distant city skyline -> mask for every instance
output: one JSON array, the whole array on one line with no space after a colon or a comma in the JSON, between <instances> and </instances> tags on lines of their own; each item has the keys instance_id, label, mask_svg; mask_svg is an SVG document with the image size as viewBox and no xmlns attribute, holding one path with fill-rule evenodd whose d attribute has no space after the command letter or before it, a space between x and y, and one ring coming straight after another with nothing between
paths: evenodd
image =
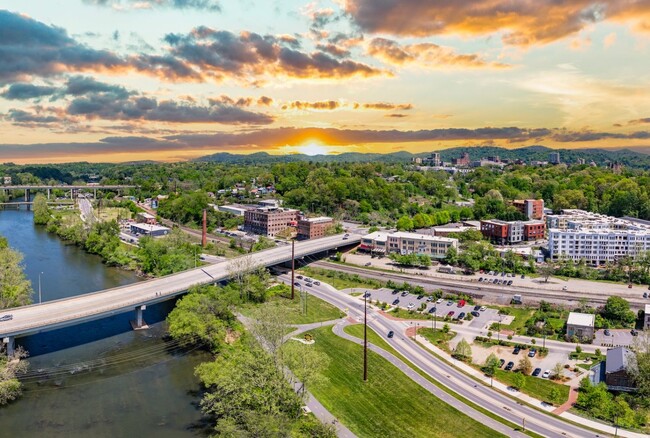
<instances>
[{"instance_id":1,"label":"distant city skyline","mask_svg":"<svg viewBox=\"0 0 650 438\"><path fill-rule=\"evenodd\" d=\"M270 1L184 0L35 0L7 5L0 15L0 160L21 163L80 161L184 160L218 152L245 153L264 151L273 154L295 153L390 152L401 150L417 153L458 146L489 145L513 148L538 144L553 148L650 148L650 2L627 0L523 1L495 0L444 2L437 0L274 0Z\"/></svg>"}]
</instances>

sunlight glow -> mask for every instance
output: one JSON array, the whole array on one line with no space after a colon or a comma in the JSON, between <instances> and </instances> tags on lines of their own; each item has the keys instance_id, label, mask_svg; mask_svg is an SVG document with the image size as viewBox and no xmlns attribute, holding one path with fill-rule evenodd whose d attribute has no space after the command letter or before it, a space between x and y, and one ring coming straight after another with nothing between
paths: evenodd
<instances>
[{"instance_id":1,"label":"sunlight glow","mask_svg":"<svg viewBox=\"0 0 650 438\"><path fill-rule=\"evenodd\" d=\"M298 148L298 151L303 154L312 156L317 155L327 155L329 152L328 148L314 141L312 141L305 145Z\"/></svg>"}]
</instances>

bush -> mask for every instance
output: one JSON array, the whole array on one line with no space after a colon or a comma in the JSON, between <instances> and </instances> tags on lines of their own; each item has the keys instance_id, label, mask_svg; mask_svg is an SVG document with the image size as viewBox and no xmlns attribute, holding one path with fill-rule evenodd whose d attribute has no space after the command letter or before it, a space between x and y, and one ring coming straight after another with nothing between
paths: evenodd
<instances>
[{"instance_id":1,"label":"bush","mask_svg":"<svg viewBox=\"0 0 650 438\"><path fill-rule=\"evenodd\" d=\"M513 338L513 336L511 335L509 335L507 336L508 340L512 340Z\"/></svg>"}]
</instances>

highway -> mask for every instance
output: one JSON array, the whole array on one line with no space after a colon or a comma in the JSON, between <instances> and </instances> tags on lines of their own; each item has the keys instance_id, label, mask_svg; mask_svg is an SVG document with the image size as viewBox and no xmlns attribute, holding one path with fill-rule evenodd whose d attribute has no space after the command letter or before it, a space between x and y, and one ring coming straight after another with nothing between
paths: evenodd
<instances>
[{"instance_id":1,"label":"highway","mask_svg":"<svg viewBox=\"0 0 650 438\"><path fill-rule=\"evenodd\" d=\"M386 319L374 310L368 309L368 326L382 336L390 345L410 362L430 376L466 399L515 424L521 425L525 418L526 429L547 437L597 437L602 435L564 421L555 416L541 412L526 405L523 405L507 396L476 382L446 362L438 359L425 351L410 339L404 336L405 326L403 322ZM309 293L330 303L341 309L347 309L350 316L363 320L363 304L359 299L340 292L333 288L323 285L309 288ZM397 334L394 338L389 339L384 336L391 330ZM404 365L399 367L405 372L409 371L408 366Z\"/></svg>"},{"instance_id":2,"label":"highway","mask_svg":"<svg viewBox=\"0 0 650 438\"><path fill-rule=\"evenodd\" d=\"M193 285L214 283L230 277L229 269L233 266L233 260L240 260L250 256L252 266L270 266L291 261L291 246L282 246L175 274L134 284L69 298L5 310L2 314L12 314L14 318L10 321L0 322L0 339L6 337L17 337L71 325L123 312L141 305L151 304L169 299L188 290ZM360 237L351 235L345 239L342 234L318 239L304 241L295 243L295 257L299 258L327 250L355 244L360 241Z\"/></svg>"}]
</instances>

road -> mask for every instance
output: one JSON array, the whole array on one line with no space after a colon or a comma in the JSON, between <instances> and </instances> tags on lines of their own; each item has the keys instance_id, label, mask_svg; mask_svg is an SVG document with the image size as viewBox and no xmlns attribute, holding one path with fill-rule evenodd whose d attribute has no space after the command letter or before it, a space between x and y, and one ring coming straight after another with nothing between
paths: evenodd
<instances>
[{"instance_id":1,"label":"road","mask_svg":"<svg viewBox=\"0 0 650 438\"><path fill-rule=\"evenodd\" d=\"M91 202L87 198L83 197L78 197L78 205L81 212L81 216L83 221L89 223L93 223L95 220L93 209Z\"/></svg>"},{"instance_id":2,"label":"road","mask_svg":"<svg viewBox=\"0 0 650 438\"><path fill-rule=\"evenodd\" d=\"M168 276L134 284L69 298L14 308L9 311L13 316L12 321L0 322L0 337L19 336L62 327L123 312L127 309L144 304L150 304L168 299L186 291L193 285L214 283L230 277L229 270L242 260L246 261L249 256L251 266L268 266L291 261L291 246L273 248L237 258L219 262ZM319 239L303 241L295 244L295 256L299 257L358 243L360 238L353 235L343 241L343 234Z\"/></svg>"},{"instance_id":3,"label":"road","mask_svg":"<svg viewBox=\"0 0 650 438\"><path fill-rule=\"evenodd\" d=\"M611 294L605 292L595 291L591 293L576 291L558 291L510 286L493 286L489 284L451 279L433 278L425 276L416 276L382 271L322 261L312 262L313 266L359 275L366 278L370 278L386 282L390 280L400 283L405 281L414 285L419 285L428 289L437 288L447 291L467 293L473 296L488 296L497 302L496 298L509 298L516 294L522 295L523 303L539 302L539 300L558 301L576 306L582 297L592 304L603 305ZM638 296L622 296L627 299L633 308L642 308L649 302Z\"/></svg>"},{"instance_id":4,"label":"road","mask_svg":"<svg viewBox=\"0 0 650 438\"><path fill-rule=\"evenodd\" d=\"M553 437L598 437L599 434L561 420L557 417L544 413L516 401L502 394L482 385L478 385L470 378L451 365L446 362L435 358L420 347L412 340L404 336L405 326L403 322L388 320L374 310L369 310L369 319L368 326L384 337L390 330L394 331L397 335L391 339L385 338L390 345L410 362L430 376L466 399L515 424L521 424L524 418L527 429L544 436ZM323 284L309 288L310 293L342 309L347 309L350 316L362 320L363 314L363 304L356 298L347 295ZM401 371L408 372L406 364L400 366ZM469 412L470 408L465 406L462 411Z\"/></svg>"}]
</instances>

